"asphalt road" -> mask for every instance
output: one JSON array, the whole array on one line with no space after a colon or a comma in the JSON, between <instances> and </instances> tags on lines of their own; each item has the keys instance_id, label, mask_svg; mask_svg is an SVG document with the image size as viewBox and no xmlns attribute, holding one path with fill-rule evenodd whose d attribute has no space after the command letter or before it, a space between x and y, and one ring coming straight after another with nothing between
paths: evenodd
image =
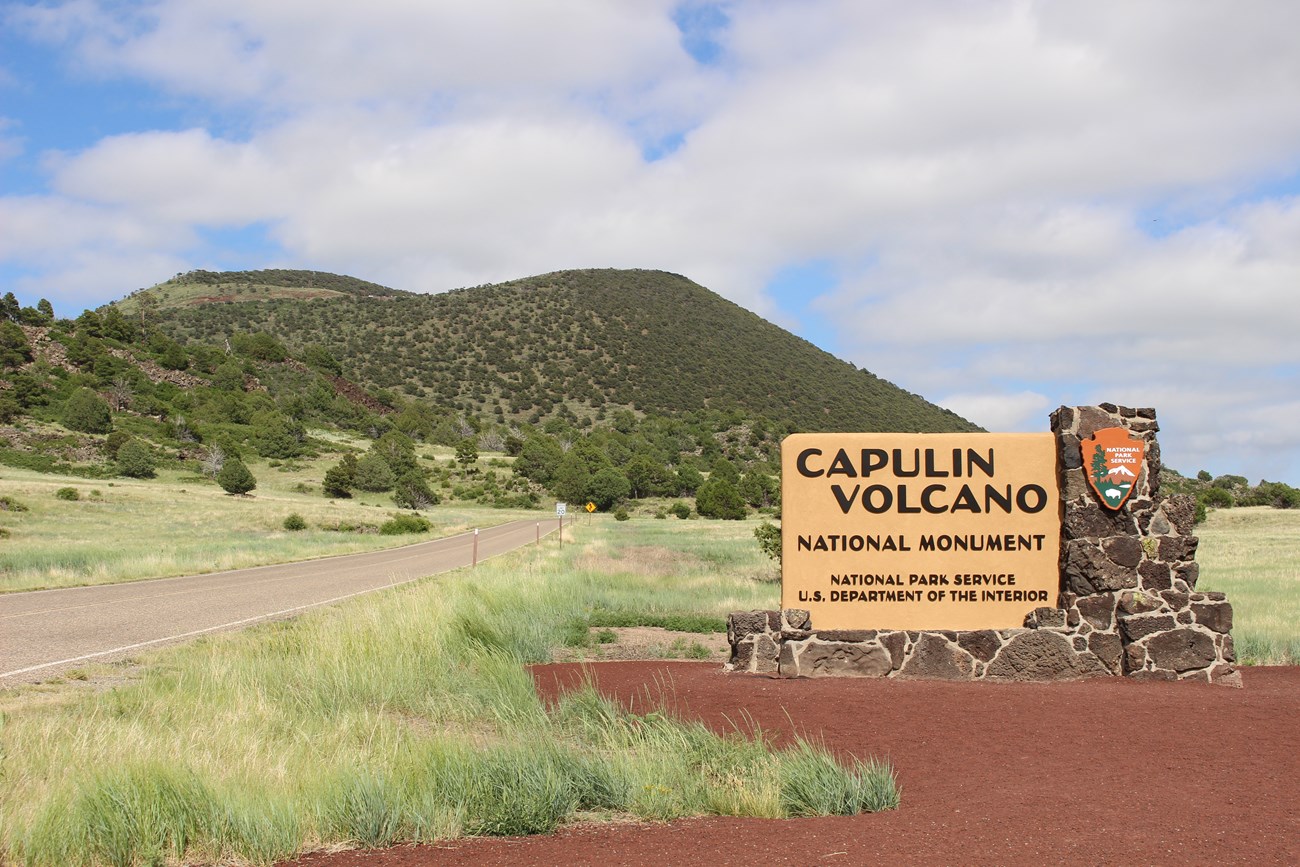
<instances>
[{"instance_id":1,"label":"asphalt road","mask_svg":"<svg viewBox=\"0 0 1300 867\"><path fill-rule=\"evenodd\" d=\"M471 564L474 550L474 534L468 533L388 550L193 576L0 595L0 688L44 680L78 665L124 658L139 650L180 641L203 634L247 626ZM556 530L556 519L517 521L478 531L478 561L530 544Z\"/></svg>"}]
</instances>

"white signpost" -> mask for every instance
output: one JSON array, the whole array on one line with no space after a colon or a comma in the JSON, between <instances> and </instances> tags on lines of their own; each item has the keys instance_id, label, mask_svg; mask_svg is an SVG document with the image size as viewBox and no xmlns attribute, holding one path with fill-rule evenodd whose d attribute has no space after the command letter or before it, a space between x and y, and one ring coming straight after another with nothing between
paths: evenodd
<instances>
[{"instance_id":1,"label":"white signpost","mask_svg":"<svg viewBox=\"0 0 1300 867\"><path fill-rule=\"evenodd\" d=\"M556 502L556 513L558 522L559 536L559 547L562 548L563 534L563 520L566 514L567 506L566 502Z\"/></svg>"}]
</instances>

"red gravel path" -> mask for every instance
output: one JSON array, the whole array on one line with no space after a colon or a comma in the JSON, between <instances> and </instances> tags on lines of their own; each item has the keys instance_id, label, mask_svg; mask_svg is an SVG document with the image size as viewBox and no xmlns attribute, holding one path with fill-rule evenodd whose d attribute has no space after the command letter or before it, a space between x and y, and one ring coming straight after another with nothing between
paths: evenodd
<instances>
[{"instance_id":1,"label":"red gravel path","mask_svg":"<svg viewBox=\"0 0 1300 867\"><path fill-rule=\"evenodd\" d=\"M760 676L723 674L714 663L628 662L589 666L600 690L644 710L647 691L681 714L725 730L746 716L780 739L795 731L818 738L837 751L892 760L902 789L902 808L877 815L781 821L711 818L666 823L574 827L546 837L451 841L444 845L308 856L294 863L314 867L411 867L415 865L655 865L1074 864L1300 864L1300 668L1243 668L1245 689L1107 679L1058 684L1003 684L855 679L780 680ZM546 697L577 682L582 672L575 664L535 668L538 690Z\"/></svg>"}]
</instances>

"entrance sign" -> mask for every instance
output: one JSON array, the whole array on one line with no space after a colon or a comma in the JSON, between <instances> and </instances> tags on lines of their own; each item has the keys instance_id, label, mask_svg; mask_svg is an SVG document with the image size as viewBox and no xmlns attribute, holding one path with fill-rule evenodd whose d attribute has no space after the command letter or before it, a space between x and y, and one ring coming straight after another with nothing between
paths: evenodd
<instances>
[{"instance_id":1,"label":"entrance sign","mask_svg":"<svg viewBox=\"0 0 1300 867\"><path fill-rule=\"evenodd\" d=\"M1081 442L1081 452L1088 481L1103 505L1112 510L1118 510L1130 497L1142 468L1146 445L1141 439L1131 436L1126 429L1115 427L1096 431L1091 437Z\"/></svg>"},{"instance_id":2,"label":"entrance sign","mask_svg":"<svg viewBox=\"0 0 1300 867\"><path fill-rule=\"evenodd\" d=\"M782 608L808 610L817 629L967 630L1017 628L1035 608L1057 605L1061 517L1055 438L1052 434L946 434L828 433L790 435L782 443Z\"/></svg>"}]
</instances>

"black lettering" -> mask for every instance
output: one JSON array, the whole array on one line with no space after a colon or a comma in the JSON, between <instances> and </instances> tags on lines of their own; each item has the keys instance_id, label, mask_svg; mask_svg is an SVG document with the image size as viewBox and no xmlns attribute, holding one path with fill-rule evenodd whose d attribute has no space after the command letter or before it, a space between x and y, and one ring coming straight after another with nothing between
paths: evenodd
<instances>
[{"instance_id":1,"label":"black lettering","mask_svg":"<svg viewBox=\"0 0 1300 867\"><path fill-rule=\"evenodd\" d=\"M992 512L991 504L996 503L1005 513L1010 514L1012 510L1012 487L1009 483L1006 487L1005 496L997 489L993 485L985 484L984 512Z\"/></svg>"},{"instance_id":2,"label":"black lettering","mask_svg":"<svg viewBox=\"0 0 1300 867\"><path fill-rule=\"evenodd\" d=\"M803 476L809 478L816 478L824 475L824 471L819 469L815 471L810 470L807 465L808 458L812 456L821 456L822 450L815 448L808 448L801 452L796 459L796 467L798 472Z\"/></svg>"},{"instance_id":3,"label":"black lettering","mask_svg":"<svg viewBox=\"0 0 1300 867\"><path fill-rule=\"evenodd\" d=\"M1047 505L1047 495L1045 490L1037 484L1030 484L1021 488L1016 499L1018 507L1023 511L1031 514L1042 511ZM1029 500L1030 493L1035 496L1032 505Z\"/></svg>"},{"instance_id":4,"label":"black lettering","mask_svg":"<svg viewBox=\"0 0 1300 867\"><path fill-rule=\"evenodd\" d=\"M950 510L954 513L958 511L966 511L978 514L980 511L978 503L973 493L968 485L963 485L958 494Z\"/></svg>"},{"instance_id":5,"label":"black lettering","mask_svg":"<svg viewBox=\"0 0 1300 867\"><path fill-rule=\"evenodd\" d=\"M850 477L857 477L857 474L845 450L841 448L837 453L826 473L827 478L834 475L844 475Z\"/></svg>"},{"instance_id":6,"label":"black lettering","mask_svg":"<svg viewBox=\"0 0 1300 867\"><path fill-rule=\"evenodd\" d=\"M920 449L914 449L914 461L912 469L908 471L903 468L903 464L902 449L893 449L894 474L898 477L903 478L908 478L917 476L920 472Z\"/></svg>"},{"instance_id":7,"label":"black lettering","mask_svg":"<svg viewBox=\"0 0 1300 867\"><path fill-rule=\"evenodd\" d=\"M994 476L994 451L989 447L987 461L982 457L973 449L966 449L966 458L967 466L971 469L970 476L974 475L974 469L977 465L990 479Z\"/></svg>"},{"instance_id":8,"label":"black lettering","mask_svg":"<svg viewBox=\"0 0 1300 867\"><path fill-rule=\"evenodd\" d=\"M889 511L893 504L893 493L889 488L883 485L871 485L862 494L862 504L865 509L873 514L879 514ZM874 500L876 494L881 495L881 501L878 505Z\"/></svg>"},{"instance_id":9,"label":"black lettering","mask_svg":"<svg viewBox=\"0 0 1300 867\"><path fill-rule=\"evenodd\" d=\"M863 449L861 455L861 472L863 477L868 477L874 471L884 468L888 463L888 457L886 452L881 449Z\"/></svg>"},{"instance_id":10,"label":"black lettering","mask_svg":"<svg viewBox=\"0 0 1300 867\"><path fill-rule=\"evenodd\" d=\"M857 496L862 485L855 485L852 493L846 499L842 487L837 484L830 487L843 513L847 514Z\"/></svg>"},{"instance_id":11,"label":"black lettering","mask_svg":"<svg viewBox=\"0 0 1300 867\"><path fill-rule=\"evenodd\" d=\"M945 477L949 476L949 472L945 470L939 470L935 467L934 462L935 455L933 449L925 449L925 473L926 477Z\"/></svg>"},{"instance_id":12,"label":"black lettering","mask_svg":"<svg viewBox=\"0 0 1300 867\"><path fill-rule=\"evenodd\" d=\"M927 512L933 514L941 514L948 511L947 506L938 506L934 505L931 499L932 495L938 492L946 491L946 486L941 484L933 484L928 486L922 491L921 498L921 504L923 509Z\"/></svg>"}]
</instances>

